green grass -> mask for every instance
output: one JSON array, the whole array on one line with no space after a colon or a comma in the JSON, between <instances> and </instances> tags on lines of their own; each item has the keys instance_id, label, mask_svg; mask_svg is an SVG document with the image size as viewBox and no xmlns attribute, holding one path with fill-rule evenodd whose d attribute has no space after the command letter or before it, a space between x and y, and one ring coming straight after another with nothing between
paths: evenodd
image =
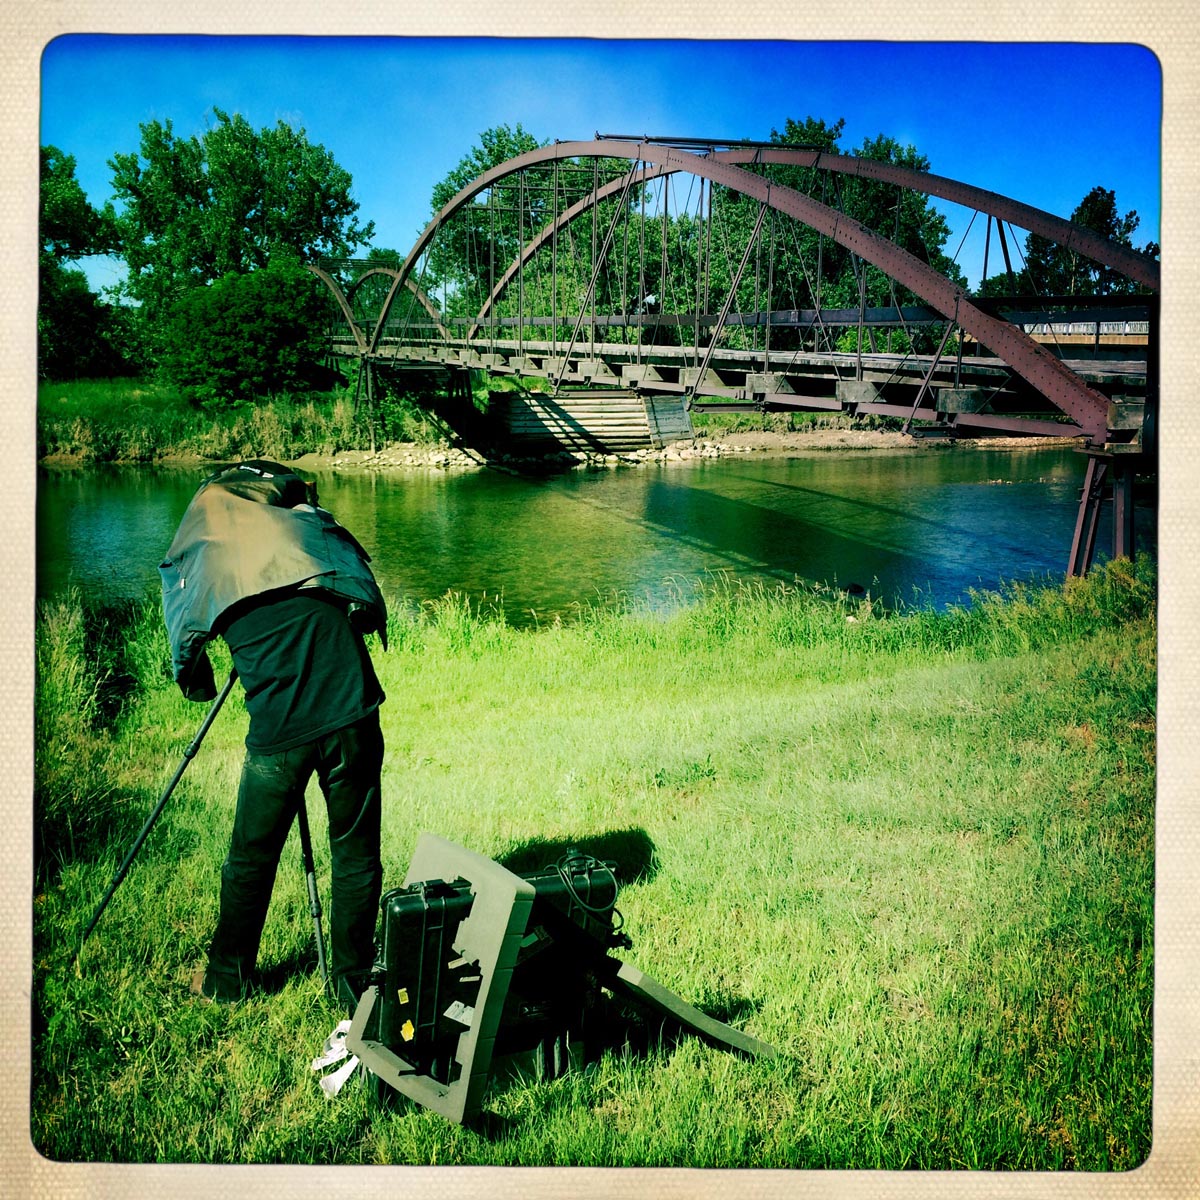
<instances>
[{"instance_id":1,"label":"green grass","mask_svg":"<svg viewBox=\"0 0 1200 1200\"><path fill-rule=\"evenodd\" d=\"M133 379L118 379L39 384L37 429L38 457L65 456L87 462L148 462L192 456L215 460L266 456L290 461L307 453L328 454L370 446L370 432L353 413L353 388L303 397L282 396L210 412L189 403L178 391L161 382ZM382 415L384 436L389 440L432 442L438 433L410 402L389 400Z\"/></svg>"},{"instance_id":2,"label":"green grass","mask_svg":"<svg viewBox=\"0 0 1200 1200\"><path fill-rule=\"evenodd\" d=\"M777 1061L747 1062L690 1040L644 1057L608 1055L561 1079L493 1083L481 1124L463 1129L411 1104L379 1110L360 1086L325 1100L308 1065L339 1015L321 996L296 835L286 847L260 958L267 990L232 1010L190 1000L186 984L210 937L246 727L240 699L231 699L72 972L75 941L204 714L169 684L161 619L152 608L82 615L74 599L39 613L38 806L42 843L36 878L32 1138L46 1156L67 1160L1130 1170L1150 1151L1155 674L1154 572L1120 561L1066 587L977 596L969 608L882 614L872 603L801 590L713 585L701 604L668 617L586 610L575 623L518 631L454 598L393 615L390 651L373 653L385 688L385 887L401 883L418 832L428 830L510 863L567 843L608 848L625 873L618 904L634 944L627 957L681 996L780 1048ZM309 795L321 888L329 892L324 816L316 794Z\"/></svg>"},{"instance_id":3,"label":"green grass","mask_svg":"<svg viewBox=\"0 0 1200 1200\"><path fill-rule=\"evenodd\" d=\"M828 412L805 412L781 413L775 412L723 413L711 412L692 412L691 421L697 436L720 438L724 434L740 432L806 432L822 429L863 429L898 430L903 422L896 418L871 416L853 417L844 413Z\"/></svg>"},{"instance_id":4,"label":"green grass","mask_svg":"<svg viewBox=\"0 0 1200 1200\"><path fill-rule=\"evenodd\" d=\"M306 397L281 396L210 412L190 403L176 388L156 380L116 379L39 383L37 411L37 457L67 457L87 463L151 463L166 459L198 457L215 461L262 456L291 460L308 453L328 454L369 448L371 431L353 413L353 387ZM856 423L840 414L695 414L693 422L697 436L718 437L730 432L803 430L848 427ZM440 430L410 397L385 395L380 406L381 436L385 442L435 443L441 438ZM488 393L522 387L545 390L545 380L478 376L475 382L478 402L483 403ZM867 418L863 428L889 428L889 419Z\"/></svg>"}]
</instances>

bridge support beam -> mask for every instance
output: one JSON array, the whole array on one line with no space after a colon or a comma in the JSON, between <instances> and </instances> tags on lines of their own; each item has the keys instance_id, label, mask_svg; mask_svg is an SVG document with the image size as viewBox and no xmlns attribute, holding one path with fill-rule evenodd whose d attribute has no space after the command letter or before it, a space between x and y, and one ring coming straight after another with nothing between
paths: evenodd
<instances>
[{"instance_id":1,"label":"bridge support beam","mask_svg":"<svg viewBox=\"0 0 1200 1200\"><path fill-rule=\"evenodd\" d=\"M1101 506L1108 493L1112 499L1112 558L1132 557L1134 553L1134 481L1138 455L1088 451L1088 460L1067 570L1067 577L1080 577L1086 575L1093 561Z\"/></svg>"},{"instance_id":2,"label":"bridge support beam","mask_svg":"<svg viewBox=\"0 0 1200 1200\"><path fill-rule=\"evenodd\" d=\"M370 439L370 453L376 453L376 415L373 372L371 361L366 355L358 356L358 363L352 407L353 416L356 421L365 413ZM365 383L365 397L360 398Z\"/></svg>"}]
</instances>

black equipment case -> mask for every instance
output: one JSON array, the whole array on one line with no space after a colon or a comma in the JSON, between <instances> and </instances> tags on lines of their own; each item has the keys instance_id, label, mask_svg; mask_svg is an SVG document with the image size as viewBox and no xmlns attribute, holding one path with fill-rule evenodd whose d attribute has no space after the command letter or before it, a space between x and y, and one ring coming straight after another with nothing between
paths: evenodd
<instances>
[{"instance_id":1,"label":"black equipment case","mask_svg":"<svg viewBox=\"0 0 1200 1200\"><path fill-rule=\"evenodd\" d=\"M614 947L627 945L615 906L617 884L611 865L571 852L553 866L522 877L483 856L430 834L420 835L404 886L383 895L381 951L372 979L356 1009L345 1044L366 1066L381 1097L391 1088L459 1123L479 1112L494 1066L540 1067L552 1076L577 1063L593 1025L599 1033L612 1016L604 991L673 1028L691 1031L711 1044L751 1057L775 1055L774 1048L697 1010L643 972L609 954Z\"/></svg>"},{"instance_id":2,"label":"black equipment case","mask_svg":"<svg viewBox=\"0 0 1200 1200\"><path fill-rule=\"evenodd\" d=\"M575 854L541 871L520 876L535 888L532 908L517 952L493 1052L493 1058L552 1050L555 1061L537 1060L552 1074L564 1066L561 1057L572 1041L579 1048L588 1001L588 967L622 940L613 925L617 885L611 866ZM381 973L374 1038L408 1061L416 1071L446 1085L454 1082L459 1065L454 1058L460 1036L473 1020L482 980L478 963L469 961L453 948L459 928L475 901L473 885L461 879L422 881L387 892L382 899Z\"/></svg>"}]
</instances>

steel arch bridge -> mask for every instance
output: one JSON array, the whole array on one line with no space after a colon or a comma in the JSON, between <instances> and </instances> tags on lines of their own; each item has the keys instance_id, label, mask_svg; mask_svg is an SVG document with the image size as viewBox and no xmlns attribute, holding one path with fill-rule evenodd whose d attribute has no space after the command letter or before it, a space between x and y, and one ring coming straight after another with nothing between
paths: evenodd
<instances>
[{"instance_id":1,"label":"steel arch bridge","mask_svg":"<svg viewBox=\"0 0 1200 1200\"><path fill-rule=\"evenodd\" d=\"M435 215L401 263L329 261L310 267L330 291L330 352L356 362L369 411L374 409L378 372L418 372L442 386L426 393L432 408L463 440L485 446L624 450L692 435L691 413L826 410L898 418L913 436L1021 435L1081 439L1090 458L1068 570L1084 572L1092 556L1101 496L1113 493L1114 555L1131 552L1133 476L1153 466L1157 394L1159 262L1017 200L926 172L822 150L763 143L599 135L532 150L490 169L465 186ZM994 237L1011 280L1016 227L1037 235L1132 282L1137 291L1111 296L973 298L953 271L938 270L922 246L904 245L848 215L841 196L847 180L860 180L894 198L896 233L907 196L932 196L963 206L986 219L984 276ZM486 416L475 406L467 380L470 372L516 377L518 388L495 394ZM849 259L859 295L828 298L827 263L837 254Z\"/></svg>"}]
</instances>

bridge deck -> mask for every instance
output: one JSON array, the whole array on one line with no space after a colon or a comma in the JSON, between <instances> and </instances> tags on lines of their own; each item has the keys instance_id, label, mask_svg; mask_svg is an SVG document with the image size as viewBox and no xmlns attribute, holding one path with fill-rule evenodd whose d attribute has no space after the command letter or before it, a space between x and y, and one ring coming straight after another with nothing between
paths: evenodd
<instances>
[{"instance_id":1,"label":"bridge deck","mask_svg":"<svg viewBox=\"0 0 1200 1200\"><path fill-rule=\"evenodd\" d=\"M568 361L566 344L548 341L466 340L407 342L385 337L373 359L383 365L436 365L485 370L498 375L519 374L593 385L632 386L647 392L688 392L714 398L748 400L776 389L768 385L779 382L798 396L832 394L831 388L841 381L861 379L878 385L917 386L929 375L934 356L844 352L782 351L764 355L762 351L719 350L713 357L704 378L699 378L694 347L601 342L575 347ZM1096 358L1083 355L1079 344L1062 346L1063 361L1089 384L1115 394L1143 394L1146 381L1146 362L1137 358ZM942 356L930 378L931 385L941 387L1002 389L1013 380L1012 370L998 358L980 355ZM334 338L333 353L350 357L360 356L352 338Z\"/></svg>"}]
</instances>

